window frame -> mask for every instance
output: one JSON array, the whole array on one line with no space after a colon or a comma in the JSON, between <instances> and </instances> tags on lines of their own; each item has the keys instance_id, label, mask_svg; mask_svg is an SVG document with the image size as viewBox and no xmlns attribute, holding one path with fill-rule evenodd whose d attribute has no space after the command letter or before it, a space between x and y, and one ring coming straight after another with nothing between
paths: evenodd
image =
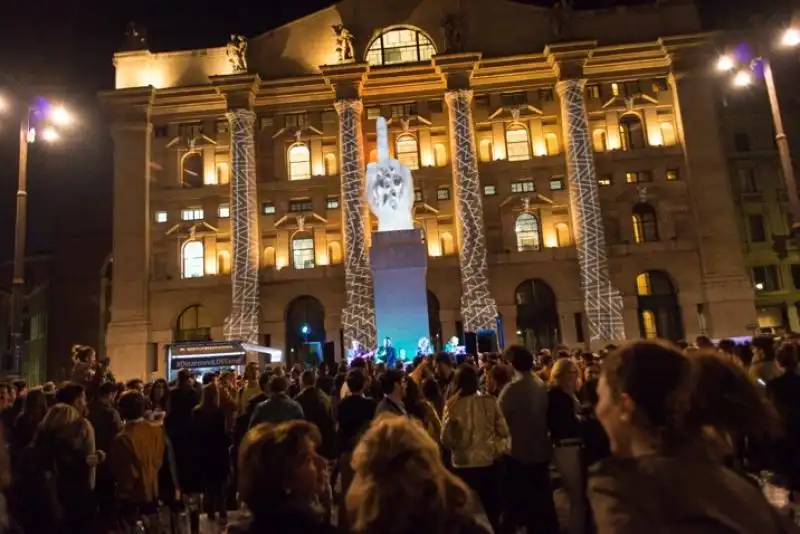
<instances>
[{"instance_id":1,"label":"window frame","mask_svg":"<svg viewBox=\"0 0 800 534\"><path fill-rule=\"evenodd\" d=\"M191 208L185 208L181 210L181 221L199 221L204 220L204 211L202 207L193 207ZM186 216L191 213L189 217Z\"/></svg>"},{"instance_id":2,"label":"window frame","mask_svg":"<svg viewBox=\"0 0 800 534\"><path fill-rule=\"evenodd\" d=\"M261 204L261 214L264 215L275 215L276 213L276 207L274 203L270 202L265 202Z\"/></svg>"},{"instance_id":3,"label":"window frame","mask_svg":"<svg viewBox=\"0 0 800 534\"><path fill-rule=\"evenodd\" d=\"M291 241L292 265L294 269L308 269L316 267L315 241L312 235L305 234L301 236L294 236ZM298 251L303 252L310 252L310 257L312 265L309 266L304 263L309 259L302 254L300 259L304 262L303 265L298 267ZM310 242L310 246L306 248L298 249L296 245L299 242Z\"/></svg>"},{"instance_id":4,"label":"window frame","mask_svg":"<svg viewBox=\"0 0 800 534\"><path fill-rule=\"evenodd\" d=\"M156 210L154 213L154 222L158 224L168 223L168 212L165 210Z\"/></svg>"},{"instance_id":5,"label":"window frame","mask_svg":"<svg viewBox=\"0 0 800 534\"><path fill-rule=\"evenodd\" d=\"M184 243L181 249L181 279L198 278L206 277L205 262L205 244L202 239L190 239ZM198 272L201 274L195 274L187 275L188 269L188 262L199 262L200 268ZM194 255L191 257L187 257L187 250L190 246L195 244L199 245L200 256ZM197 247L191 246L192 250Z\"/></svg>"},{"instance_id":6,"label":"window frame","mask_svg":"<svg viewBox=\"0 0 800 534\"><path fill-rule=\"evenodd\" d=\"M511 183L511 193L517 194L532 193L536 192L535 180L524 180L522 181L516 181Z\"/></svg>"},{"instance_id":7,"label":"window frame","mask_svg":"<svg viewBox=\"0 0 800 534\"><path fill-rule=\"evenodd\" d=\"M450 188L446 186L442 186L437 188L437 201L447 201L451 199L450 192Z\"/></svg>"},{"instance_id":8,"label":"window frame","mask_svg":"<svg viewBox=\"0 0 800 534\"><path fill-rule=\"evenodd\" d=\"M408 133L404 133L397 136L395 140L395 151L396 159L406 166L411 170L419 170L420 166L420 154L419 141L415 135ZM414 150L407 150L401 151L401 145L406 146L411 146L411 142L413 140Z\"/></svg>"},{"instance_id":9,"label":"window frame","mask_svg":"<svg viewBox=\"0 0 800 534\"><path fill-rule=\"evenodd\" d=\"M218 206L217 215L218 213L218 218L225 219L231 218L230 217L230 204L228 203L223 203Z\"/></svg>"},{"instance_id":10,"label":"window frame","mask_svg":"<svg viewBox=\"0 0 800 534\"><path fill-rule=\"evenodd\" d=\"M516 239L517 251L522 252L532 251L537 252L542 250L542 245L541 224L538 216L534 213L526 211L521 213L515 218L514 229ZM525 219L524 223L530 223L530 229L520 228L522 218ZM533 245L528 245L524 244L529 240L533 240Z\"/></svg>"},{"instance_id":11,"label":"window frame","mask_svg":"<svg viewBox=\"0 0 800 534\"><path fill-rule=\"evenodd\" d=\"M290 145L287 150L287 171L289 181L297 181L310 179L312 176L312 158L310 146L303 142L295 142ZM304 149L308 157L308 160L293 160L293 152L300 148ZM294 172L295 167L299 169L301 164L305 166L302 174L295 175ZM306 174L305 167L307 167L307 172Z\"/></svg>"},{"instance_id":12,"label":"window frame","mask_svg":"<svg viewBox=\"0 0 800 534\"><path fill-rule=\"evenodd\" d=\"M367 45L364 57L364 61L372 66L387 66L418 63L428 61L438 53L435 43L429 35L420 29L412 26L401 25L385 28L374 38ZM404 32L414 32L414 43L397 46L386 46L385 40L390 34ZM387 62L387 52L399 51L401 57L404 50L413 50L412 59L392 60Z\"/></svg>"},{"instance_id":13,"label":"window frame","mask_svg":"<svg viewBox=\"0 0 800 534\"><path fill-rule=\"evenodd\" d=\"M512 123L506 128L504 136L506 147L506 159L509 161L529 161L532 157L532 151L530 133L524 125L520 123ZM524 132L525 140L519 140L509 141L509 134L512 132L520 132ZM526 149L524 155L521 151L519 154L512 155L511 147L523 146L524 145Z\"/></svg>"}]
</instances>

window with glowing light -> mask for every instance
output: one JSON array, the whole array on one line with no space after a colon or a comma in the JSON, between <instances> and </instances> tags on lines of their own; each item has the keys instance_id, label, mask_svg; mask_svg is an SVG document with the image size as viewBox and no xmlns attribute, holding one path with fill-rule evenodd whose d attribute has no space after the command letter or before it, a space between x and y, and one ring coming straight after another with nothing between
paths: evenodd
<instances>
[{"instance_id":1,"label":"window with glowing light","mask_svg":"<svg viewBox=\"0 0 800 534\"><path fill-rule=\"evenodd\" d=\"M531 159L531 150L528 132L526 128L518 123L509 127L506 131L507 159L510 161L522 161Z\"/></svg>"},{"instance_id":2,"label":"window with glowing light","mask_svg":"<svg viewBox=\"0 0 800 534\"><path fill-rule=\"evenodd\" d=\"M651 204L639 202L634 206L632 216L634 240L637 244L649 242L654 242L659 240L657 216L655 209Z\"/></svg>"},{"instance_id":3,"label":"window with glowing light","mask_svg":"<svg viewBox=\"0 0 800 534\"><path fill-rule=\"evenodd\" d=\"M417 140L413 135L408 134L404 134L397 137L396 148L397 160L412 170L416 170L419 169L419 150Z\"/></svg>"},{"instance_id":4,"label":"window with glowing light","mask_svg":"<svg viewBox=\"0 0 800 534\"><path fill-rule=\"evenodd\" d=\"M313 238L307 237L295 237L292 242L292 248L293 264L295 269L306 269L315 267L314 242Z\"/></svg>"},{"instance_id":5,"label":"window with glowing light","mask_svg":"<svg viewBox=\"0 0 800 534\"><path fill-rule=\"evenodd\" d=\"M204 181L204 164L202 154L195 152L189 152L182 158L181 165L181 180L184 187L195 188L203 187Z\"/></svg>"},{"instance_id":6,"label":"window with glowing light","mask_svg":"<svg viewBox=\"0 0 800 534\"><path fill-rule=\"evenodd\" d=\"M619 124L621 147L622 151L637 150L642 149L646 147L646 143L643 123L637 115L633 114L626 114L620 120Z\"/></svg>"},{"instance_id":7,"label":"window with glowing light","mask_svg":"<svg viewBox=\"0 0 800 534\"><path fill-rule=\"evenodd\" d=\"M418 29L406 27L388 29L373 40L367 48L366 61L371 65L375 66L428 61L436 54L436 49L430 38Z\"/></svg>"},{"instance_id":8,"label":"window with glowing light","mask_svg":"<svg viewBox=\"0 0 800 534\"><path fill-rule=\"evenodd\" d=\"M188 278L203 277L205 274L205 268L204 245L202 241L198 240L192 240L185 243L182 250L182 278Z\"/></svg>"},{"instance_id":9,"label":"window with glowing light","mask_svg":"<svg viewBox=\"0 0 800 534\"><path fill-rule=\"evenodd\" d=\"M154 217L156 223L166 223L168 219L168 215L166 211L156 211Z\"/></svg>"},{"instance_id":10,"label":"window with glowing light","mask_svg":"<svg viewBox=\"0 0 800 534\"><path fill-rule=\"evenodd\" d=\"M536 251L540 250L541 246L540 225L537 217L530 213L522 213L517 217L515 225L515 230L517 241L517 251Z\"/></svg>"},{"instance_id":11,"label":"window with glowing light","mask_svg":"<svg viewBox=\"0 0 800 534\"><path fill-rule=\"evenodd\" d=\"M229 204L220 204L218 208L218 217L221 218L229 218L230 216L230 208Z\"/></svg>"},{"instance_id":12,"label":"window with glowing light","mask_svg":"<svg viewBox=\"0 0 800 534\"><path fill-rule=\"evenodd\" d=\"M288 151L289 175L289 180L302 180L311 178L311 157L309 148L304 143L298 143L291 146Z\"/></svg>"},{"instance_id":13,"label":"window with glowing light","mask_svg":"<svg viewBox=\"0 0 800 534\"><path fill-rule=\"evenodd\" d=\"M751 269L751 274L755 289L761 292L771 292L781 290L781 283L779 271L777 265L767 265L765 266L756 266Z\"/></svg>"},{"instance_id":14,"label":"window with glowing light","mask_svg":"<svg viewBox=\"0 0 800 534\"><path fill-rule=\"evenodd\" d=\"M202 208L190 208L181 210L181 219L185 221L193 221L202 220L204 217L204 212Z\"/></svg>"}]
</instances>

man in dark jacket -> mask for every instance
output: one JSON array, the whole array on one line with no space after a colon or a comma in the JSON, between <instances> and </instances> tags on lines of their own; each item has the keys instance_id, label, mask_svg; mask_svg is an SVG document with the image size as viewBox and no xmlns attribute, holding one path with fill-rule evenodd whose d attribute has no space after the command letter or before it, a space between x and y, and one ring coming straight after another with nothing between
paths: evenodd
<instances>
[{"instance_id":1,"label":"man in dark jacket","mask_svg":"<svg viewBox=\"0 0 800 534\"><path fill-rule=\"evenodd\" d=\"M111 451L114 440L123 427L123 423L119 413L114 406L113 400L117 392L117 387L115 383L107 382L100 385L96 391L95 398L89 403L88 412L88 419L95 431L95 442L97 450L103 450L107 455ZM97 466L95 489L98 505L103 521L110 521L115 508L115 481L108 464L104 462Z\"/></svg>"},{"instance_id":2,"label":"man in dark jacket","mask_svg":"<svg viewBox=\"0 0 800 534\"><path fill-rule=\"evenodd\" d=\"M287 379L283 376L273 376L270 381L269 386L270 395L266 400L257 405L254 412L249 426L252 428L263 422L274 424L278 424L296 419L305 419L302 407L295 401L288 396L287 391L289 385Z\"/></svg>"},{"instance_id":3,"label":"man in dark jacket","mask_svg":"<svg viewBox=\"0 0 800 534\"><path fill-rule=\"evenodd\" d=\"M316 425L320 432L322 439L318 452L327 459L331 460L335 458L335 446L336 434L331 401L329 397L315 386L315 375L313 370L306 370L301 374L300 383L303 390L294 398L302 407L306 420Z\"/></svg>"}]
</instances>

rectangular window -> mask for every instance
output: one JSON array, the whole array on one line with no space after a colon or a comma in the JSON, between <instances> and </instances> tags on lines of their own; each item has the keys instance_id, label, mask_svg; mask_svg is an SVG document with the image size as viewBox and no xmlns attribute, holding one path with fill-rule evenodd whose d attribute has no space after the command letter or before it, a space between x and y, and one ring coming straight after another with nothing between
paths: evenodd
<instances>
[{"instance_id":1,"label":"rectangular window","mask_svg":"<svg viewBox=\"0 0 800 534\"><path fill-rule=\"evenodd\" d=\"M179 134L181 138L189 140L197 138L203 133L202 123L197 122L195 123L185 123L179 125Z\"/></svg>"},{"instance_id":2,"label":"rectangular window","mask_svg":"<svg viewBox=\"0 0 800 534\"><path fill-rule=\"evenodd\" d=\"M520 182L513 182L511 185L511 193L522 193L535 192L535 183L532 181L522 181Z\"/></svg>"},{"instance_id":3,"label":"rectangular window","mask_svg":"<svg viewBox=\"0 0 800 534\"><path fill-rule=\"evenodd\" d=\"M564 189L564 178L560 176L551 178L550 183L550 191L560 191Z\"/></svg>"},{"instance_id":4,"label":"rectangular window","mask_svg":"<svg viewBox=\"0 0 800 534\"><path fill-rule=\"evenodd\" d=\"M418 114L417 107L416 103L405 103L401 104L395 104L391 106L391 118L401 118L413 116Z\"/></svg>"},{"instance_id":5,"label":"rectangular window","mask_svg":"<svg viewBox=\"0 0 800 534\"><path fill-rule=\"evenodd\" d=\"M751 168L739 168L738 171L741 193L757 193L759 190L756 176L755 169Z\"/></svg>"},{"instance_id":6,"label":"rectangular window","mask_svg":"<svg viewBox=\"0 0 800 534\"><path fill-rule=\"evenodd\" d=\"M613 180L613 176L611 174L608 174L604 175L600 175L598 179L598 185L601 187L607 187L612 185Z\"/></svg>"},{"instance_id":7,"label":"rectangular window","mask_svg":"<svg viewBox=\"0 0 800 534\"><path fill-rule=\"evenodd\" d=\"M313 203L310 199L306 198L304 199L300 199L290 200L289 205L289 212L292 213L304 212L313 211Z\"/></svg>"},{"instance_id":8,"label":"rectangular window","mask_svg":"<svg viewBox=\"0 0 800 534\"><path fill-rule=\"evenodd\" d=\"M429 107L429 112L432 113L443 113L443 101L441 100L431 100L428 105Z\"/></svg>"},{"instance_id":9,"label":"rectangular window","mask_svg":"<svg viewBox=\"0 0 800 534\"><path fill-rule=\"evenodd\" d=\"M450 189L447 187L439 187L437 190L437 200L449 200L450 198Z\"/></svg>"},{"instance_id":10,"label":"rectangular window","mask_svg":"<svg viewBox=\"0 0 800 534\"><path fill-rule=\"evenodd\" d=\"M276 208L274 204L272 203L263 203L262 206L262 210L261 210L263 215L272 215L276 213Z\"/></svg>"},{"instance_id":11,"label":"rectangular window","mask_svg":"<svg viewBox=\"0 0 800 534\"><path fill-rule=\"evenodd\" d=\"M415 190L414 195L415 201L416 203L420 203L423 202L423 195L421 190Z\"/></svg>"},{"instance_id":12,"label":"rectangular window","mask_svg":"<svg viewBox=\"0 0 800 534\"><path fill-rule=\"evenodd\" d=\"M494 185L484 185L483 191L484 195L485 196L495 196L496 194L496 186Z\"/></svg>"},{"instance_id":13,"label":"rectangular window","mask_svg":"<svg viewBox=\"0 0 800 534\"><path fill-rule=\"evenodd\" d=\"M611 85L611 89L612 95L616 97L620 96L620 88L618 83L612 83Z\"/></svg>"},{"instance_id":14,"label":"rectangular window","mask_svg":"<svg viewBox=\"0 0 800 534\"><path fill-rule=\"evenodd\" d=\"M652 181L652 174L648 171L642 171L638 172L626 172L626 183L633 184L644 183L648 183Z\"/></svg>"},{"instance_id":15,"label":"rectangular window","mask_svg":"<svg viewBox=\"0 0 800 534\"><path fill-rule=\"evenodd\" d=\"M550 102L554 100L554 94L553 89L549 88L542 88L538 90L538 97L540 102Z\"/></svg>"},{"instance_id":16,"label":"rectangular window","mask_svg":"<svg viewBox=\"0 0 800 534\"><path fill-rule=\"evenodd\" d=\"M679 180L680 177L678 169L668 169L666 172L666 177L667 181L675 181Z\"/></svg>"},{"instance_id":17,"label":"rectangular window","mask_svg":"<svg viewBox=\"0 0 800 534\"><path fill-rule=\"evenodd\" d=\"M340 205L339 199L335 197L332 197L327 199L326 208L329 209L337 209L341 206Z\"/></svg>"},{"instance_id":18,"label":"rectangular window","mask_svg":"<svg viewBox=\"0 0 800 534\"><path fill-rule=\"evenodd\" d=\"M767 240L765 224L763 216L759 214L749 215L747 217L749 237L750 237L750 242L755 243L761 243Z\"/></svg>"},{"instance_id":19,"label":"rectangular window","mask_svg":"<svg viewBox=\"0 0 800 534\"><path fill-rule=\"evenodd\" d=\"M156 223L166 223L168 219L168 215L167 211L156 211L154 215L154 219Z\"/></svg>"},{"instance_id":20,"label":"rectangular window","mask_svg":"<svg viewBox=\"0 0 800 534\"><path fill-rule=\"evenodd\" d=\"M734 147L737 152L745 152L750 151L750 147L749 136L745 133L736 133L734 136Z\"/></svg>"},{"instance_id":21,"label":"rectangular window","mask_svg":"<svg viewBox=\"0 0 800 534\"><path fill-rule=\"evenodd\" d=\"M230 216L230 209L229 204L225 203L227 204L220 204L218 208L218 217L221 218L229 218Z\"/></svg>"},{"instance_id":22,"label":"rectangular window","mask_svg":"<svg viewBox=\"0 0 800 534\"><path fill-rule=\"evenodd\" d=\"M596 100L600 99L600 86L597 84L591 84L593 85L588 85L587 90L588 98L592 100Z\"/></svg>"},{"instance_id":23,"label":"rectangular window","mask_svg":"<svg viewBox=\"0 0 800 534\"><path fill-rule=\"evenodd\" d=\"M181 213L181 220L187 221L202 220L204 217L204 213L202 208L189 208L187 209L183 209Z\"/></svg>"},{"instance_id":24,"label":"rectangular window","mask_svg":"<svg viewBox=\"0 0 800 534\"><path fill-rule=\"evenodd\" d=\"M373 121L378 119L381 115L381 108L379 107L370 107L368 108L367 109L367 116L368 120Z\"/></svg>"},{"instance_id":25,"label":"rectangular window","mask_svg":"<svg viewBox=\"0 0 800 534\"><path fill-rule=\"evenodd\" d=\"M296 114L289 114L285 116L285 128L300 128L308 125L308 115L304 113L298 113Z\"/></svg>"},{"instance_id":26,"label":"rectangular window","mask_svg":"<svg viewBox=\"0 0 800 534\"><path fill-rule=\"evenodd\" d=\"M501 102L503 107L515 107L524 105L528 103L527 94L524 92L517 92L513 93L506 93L501 95Z\"/></svg>"},{"instance_id":27,"label":"rectangular window","mask_svg":"<svg viewBox=\"0 0 800 534\"><path fill-rule=\"evenodd\" d=\"M303 269L312 268L315 266L314 249L314 242L313 238L297 238L292 241L292 247L294 267L296 269Z\"/></svg>"},{"instance_id":28,"label":"rectangular window","mask_svg":"<svg viewBox=\"0 0 800 534\"><path fill-rule=\"evenodd\" d=\"M756 290L766 292L777 291L781 289L780 277L778 269L776 265L769 265L765 266L759 266L751 268L751 273L754 286Z\"/></svg>"}]
</instances>

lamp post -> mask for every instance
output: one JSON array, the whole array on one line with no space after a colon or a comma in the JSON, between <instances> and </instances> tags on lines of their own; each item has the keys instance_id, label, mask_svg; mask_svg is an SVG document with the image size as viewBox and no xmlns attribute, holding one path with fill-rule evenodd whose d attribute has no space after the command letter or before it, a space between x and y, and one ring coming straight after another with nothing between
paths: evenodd
<instances>
[{"instance_id":1,"label":"lamp post","mask_svg":"<svg viewBox=\"0 0 800 534\"><path fill-rule=\"evenodd\" d=\"M53 106L42 100L36 104L26 102L22 106L19 130L18 186L16 197L16 206L13 265L9 321L12 357L12 373L18 376L21 372L21 365L24 349L24 321L23 314L25 295L25 257L27 226L27 185L28 145L40 139L49 143L58 142L59 136L56 126L68 126L72 120L68 111L60 106ZM3 99L0 110L4 110L12 105ZM41 126L41 131L37 133L36 126Z\"/></svg>"},{"instance_id":2,"label":"lamp post","mask_svg":"<svg viewBox=\"0 0 800 534\"><path fill-rule=\"evenodd\" d=\"M740 68L732 78L732 82L735 87L745 87L750 85L754 78L751 71L760 64L762 69L774 126L776 145L778 150L783 178L786 187L792 223L790 230L790 238L800 249L800 197L798 193L798 186L794 172L790 149L787 136L784 130L782 117L770 60L765 54L749 62L745 68ZM782 34L780 42L783 47L795 47L800 45L800 30L793 28L789 28ZM735 58L729 55L724 55L717 60L717 69L726 72L733 71L737 66Z\"/></svg>"}]
</instances>

